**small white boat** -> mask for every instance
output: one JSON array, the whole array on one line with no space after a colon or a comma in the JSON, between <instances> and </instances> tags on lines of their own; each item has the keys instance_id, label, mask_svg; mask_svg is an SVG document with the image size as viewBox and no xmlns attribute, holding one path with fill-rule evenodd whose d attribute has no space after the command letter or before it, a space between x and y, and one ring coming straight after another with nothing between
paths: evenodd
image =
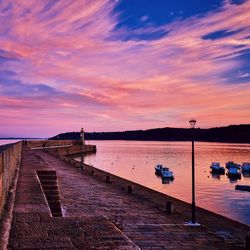
<instances>
[{"instance_id":1,"label":"small white boat","mask_svg":"<svg viewBox=\"0 0 250 250\"><path fill-rule=\"evenodd\" d=\"M163 168L162 164L157 164L155 168L155 174L160 175L161 175L162 170Z\"/></svg>"},{"instance_id":2,"label":"small white boat","mask_svg":"<svg viewBox=\"0 0 250 250\"><path fill-rule=\"evenodd\" d=\"M243 172L250 172L250 163L246 162L242 163L242 166L241 167Z\"/></svg>"},{"instance_id":3,"label":"small white boat","mask_svg":"<svg viewBox=\"0 0 250 250\"><path fill-rule=\"evenodd\" d=\"M231 168L235 168L240 169L241 165L240 167L240 164L238 164L232 161L228 161L226 164L226 168L230 169Z\"/></svg>"},{"instance_id":4,"label":"small white boat","mask_svg":"<svg viewBox=\"0 0 250 250\"><path fill-rule=\"evenodd\" d=\"M161 175L163 179L174 179L174 176L172 171L169 171L169 168L165 167L164 166L161 172Z\"/></svg>"},{"instance_id":5,"label":"small white boat","mask_svg":"<svg viewBox=\"0 0 250 250\"><path fill-rule=\"evenodd\" d=\"M240 179L241 177L241 173L238 168L234 167L230 167L228 170L227 174L229 178L237 178L238 179L239 178Z\"/></svg>"},{"instance_id":6,"label":"small white boat","mask_svg":"<svg viewBox=\"0 0 250 250\"><path fill-rule=\"evenodd\" d=\"M211 166L210 167L212 171L212 173L223 174L225 174L225 168L219 165L221 164L218 162L212 162Z\"/></svg>"}]
</instances>

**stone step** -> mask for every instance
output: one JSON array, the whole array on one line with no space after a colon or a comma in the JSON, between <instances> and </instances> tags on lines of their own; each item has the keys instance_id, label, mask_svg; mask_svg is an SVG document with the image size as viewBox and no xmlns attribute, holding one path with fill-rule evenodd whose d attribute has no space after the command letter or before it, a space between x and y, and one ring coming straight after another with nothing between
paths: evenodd
<instances>
[{"instance_id":1,"label":"stone step","mask_svg":"<svg viewBox=\"0 0 250 250\"><path fill-rule=\"evenodd\" d=\"M53 217L62 217L62 212L58 212L57 214L57 212L53 212Z\"/></svg>"},{"instance_id":2,"label":"stone step","mask_svg":"<svg viewBox=\"0 0 250 250\"><path fill-rule=\"evenodd\" d=\"M49 171L45 170L38 170L37 173L43 191L47 200L51 213L53 217L60 217L62 216L61 203L57 180L56 171L50 170Z\"/></svg>"},{"instance_id":3,"label":"stone step","mask_svg":"<svg viewBox=\"0 0 250 250\"><path fill-rule=\"evenodd\" d=\"M54 176L52 175L56 176L56 171L54 170L38 170L36 171L39 177L42 176L49 176L47 175L52 176Z\"/></svg>"},{"instance_id":4,"label":"stone step","mask_svg":"<svg viewBox=\"0 0 250 250\"><path fill-rule=\"evenodd\" d=\"M41 180L56 180L57 178L57 176L55 175L40 175L39 178Z\"/></svg>"},{"instance_id":5,"label":"stone step","mask_svg":"<svg viewBox=\"0 0 250 250\"><path fill-rule=\"evenodd\" d=\"M53 195L59 195L59 193L58 189L54 190L43 190L46 196Z\"/></svg>"},{"instance_id":6,"label":"stone step","mask_svg":"<svg viewBox=\"0 0 250 250\"><path fill-rule=\"evenodd\" d=\"M61 207L50 207L50 208L52 215L55 213L63 213L61 211Z\"/></svg>"},{"instance_id":7,"label":"stone step","mask_svg":"<svg viewBox=\"0 0 250 250\"><path fill-rule=\"evenodd\" d=\"M44 185L57 185L57 180L42 180L40 179L41 184Z\"/></svg>"},{"instance_id":8,"label":"stone step","mask_svg":"<svg viewBox=\"0 0 250 250\"><path fill-rule=\"evenodd\" d=\"M60 195L46 195L47 200L50 201L60 201Z\"/></svg>"},{"instance_id":9,"label":"stone step","mask_svg":"<svg viewBox=\"0 0 250 250\"><path fill-rule=\"evenodd\" d=\"M60 207L61 205L60 200L55 200L57 201L52 200L54 201L48 201L49 206L52 207L56 207L56 206Z\"/></svg>"},{"instance_id":10,"label":"stone step","mask_svg":"<svg viewBox=\"0 0 250 250\"><path fill-rule=\"evenodd\" d=\"M43 190L47 190L45 191L50 190L58 190L58 186L56 185L42 185Z\"/></svg>"}]
</instances>

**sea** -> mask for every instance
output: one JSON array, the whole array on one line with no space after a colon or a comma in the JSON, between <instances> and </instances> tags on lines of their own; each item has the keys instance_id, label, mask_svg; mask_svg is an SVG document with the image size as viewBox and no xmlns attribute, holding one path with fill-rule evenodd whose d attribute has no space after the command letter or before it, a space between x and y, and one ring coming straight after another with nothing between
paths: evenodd
<instances>
[{"instance_id":1,"label":"sea","mask_svg":"<svg viewBox=\"0 0 250 250\"><path fill-rule=\"evenodd\" d=\"M192 197L192 177L191 142L170 142L148 141L98 141L87 141L87 144L93 144L97 146L97 152L94 154L89 154L84 157L84 162L98 168L140 184L160 192L179 199L191 203ZM212 162L220 162L223 167L227 161L233 161L240 164L244 162L250 162L250 144L221 143L201 142L195 142L195 193L196 205L245 224L250 225L250 192L235 190L236 184L246 185L250 185L250 174L242 174L240 179L230 179L226 174L222 175L215 175L211 173L210 166ZM160 176L155 175L155 165L162 164L174 172L174 181L163 181Z\"/></svg>"},{"instance_id":2,"label":"sea","mask_svg":"<svg viewBox=\"0 0 250 250\"><path fill-rule=\"evenodd\" d=\"M192 196L192 179L191 142L170 142L148 141L114 141L110 140L100 141L95 140L93 141L87 141L86 144L92 144L97 146L97 153L89 154L84 157L85 163L140 184L160 192L187 202L191 204ZM236 184L245 185L250 185L250 174L242 174L240 179L231 179L226 175L213 175L210 170L211 162L220 162L223 167L227 161L233 161L240 164L244 162L250 162L250 144L221 143L201 142L195 142L195 185L196 205L245 224L250 225L250 192L235 190ZM155 165L162 164L174 172L174 181L163 181L160 176L155 175ZM0 145L13 143L19 140L0 140Z\"/></svg>"}]
</instances>

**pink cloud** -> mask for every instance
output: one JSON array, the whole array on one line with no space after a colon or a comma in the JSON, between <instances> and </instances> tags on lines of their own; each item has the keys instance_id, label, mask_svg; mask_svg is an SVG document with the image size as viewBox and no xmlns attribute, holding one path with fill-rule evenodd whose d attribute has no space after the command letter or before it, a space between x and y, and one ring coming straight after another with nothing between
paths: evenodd
<instances>
[{"instance_id":1,"label":"pink cloud","mask_svg":"<svg viewBox=\"0 0 250 250\"><path fill-rule=\"evenodd\" d=\"M9 82L5 79L1 80L0 91L2 131L7 135L11 133L8 129L8 124L18 124L31 128L26 132L33 131L39 135L52 135L58 131L76 129L84 124L86 130L93 131L101 130L106 131L171 126L185 127L189 117L196 117L200 126L207 127L250 122L249 100L250 82L237 83L227 78L227 74L244 63L237 57L243 49L250 49L249 33L250 5L249 0L240 5L232 5L225 3L220 12L212 12L202 17L197 16L158 27L148 27L149 32L163 30L169 33L159 40L141 41L114 39L108 38L121 36L131 31L124 29L115 32L114 28L118 21L112 12L116 1L58 1L45 11L46 1L6 1L0 3L0 21L5 24L0 30L5 35L0 37L0 45L2 50L16 55L17 60L3 62L0 70L10 70L16 74L10 80L17 80L27 85L46 84L61 94L36 97L24 92L21 96L6 96ZM219 30L239 31L228 37L206 40L201 37ZM146 31L139 29L134 31L138 33ZM6 11L9 2L12 7ZM38 126L43 128L39 134ZM242 72L238 75L243 75L248 72Z\"/></svg>"}]
</instances>

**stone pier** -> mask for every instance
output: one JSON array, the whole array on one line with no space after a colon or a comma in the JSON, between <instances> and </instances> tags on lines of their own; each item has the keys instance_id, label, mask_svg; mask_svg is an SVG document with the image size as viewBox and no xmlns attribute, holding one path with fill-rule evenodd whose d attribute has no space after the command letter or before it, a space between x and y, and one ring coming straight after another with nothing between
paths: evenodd
<instances>
[{"instance_id":1,"label":"stone pier","mask_svg":"<svg viewBox=\"0 0 250 250\"><path fill-rule=\"evenodd\" d=\"M123 179L86 165L82 171L77 164L67 158L59 158L40 150L31 150L25 146L22 150L21 164L16 189L16 196L12 216L10 235L8 242L8 249L156 249L245 249L245 237L250 227L202 209L197 209L197 217L202 225L198 227L191 227L184 224L190 216L190 205ZM53 199L56 199L56 205L60 204L62 213L53 217ZM166 211L166 201L173 203L174 211ZM51 177L43 179L42 183L38 173ZM131 191L127 192L130 185Z\"/></svg>"}]
</instances>

